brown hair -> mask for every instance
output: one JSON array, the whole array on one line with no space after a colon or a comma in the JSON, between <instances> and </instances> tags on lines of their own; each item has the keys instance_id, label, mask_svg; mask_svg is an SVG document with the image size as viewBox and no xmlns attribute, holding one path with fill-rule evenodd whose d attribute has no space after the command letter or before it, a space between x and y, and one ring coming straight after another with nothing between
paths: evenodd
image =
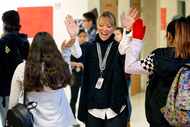
<instances>
[{"instance_id":1,"label":"brown hair","mask_svg":"<svg viewBox=\"0 0 190 127\"><path fill-rule=\"evenodd\" d=\"M176 20L172 20L167 26L166 35L167 45L169 46L173 46L174 42L175 34L176 34L175 27L177 19Z\"/></svg>"},{"instance_id":2,"label":"brown hair","mask_svg":"<svg viewBox=\"0 0 190 127\"><path fill-rule=\"evenodd\" d=\"M50 34L46 32L38 32L35 36L32 42L29 52L28 58L26 62L25 68L24 79L24 86L27 92L28 91L42 91L44 87L42 86L47 86L51 88L52 89L56 89L61 88L65 86L70 82L71 76L68 64L63 60L62 56L57 47L54 40Z\"/></svg>"},{"instance_id":3,"label":"brown hair","mask_svg":"<svg viewBox=\"0 0 190 127\"><path fill-rule=\"evenodd\" d=\"M116 27L115 30L118 30L122 35L123 33L123 28L121 27Z\"/></svg>"},{"instance_id":4,"label":"brown hair","mask_svg":"<svg viewBox=\"0 0 190 127\"><path fill-rule=\"evenodd\" d=\"M16 32L20 30L21 26L20 24L20 20L19 13L17 11L13 10L9 10L5 12L4 12L2 16L2 20L4 24L4 30L7 32L11 32L16 31Z\"/></svg>"},{"instance_id":5,"label":"brown hair","mask_svg":"<svg viewBox=\"0 0 190 127\"><path fill-rule=\"evenodd\" d=\"M93 25L97 26L96 25L96 21L98 16L98 12L96 8L92 9L92 10L87 12L83 14L83 17L88 20L93 22Z\"/></svg>"},{"instance_id":6,"label":"brown hair","mask_svg":"<svg viewBox=\"0 0 190 127\"><path fill-rule=\"evenodd\" d=\"M175 29L176 29L175 43L176 53L176 57L179 58L190 58L190 23L188 23L186 18L182 17L184 18L180 18L176 23Z\"/></svg>"},{"instance_id":7,"label":"brown hair","mask_svg":"<svg viewBox=\"0 0 190 127\"><path fill-rule=\"evenodd\" d=\"M98 23L100 19L100 18L105 17L109 18L110 19L110 23L114 28L116 25L116 19L114 15L110 12L108 11L106 11L102 13L98 19Z\"/></svg>"}]
</instances>

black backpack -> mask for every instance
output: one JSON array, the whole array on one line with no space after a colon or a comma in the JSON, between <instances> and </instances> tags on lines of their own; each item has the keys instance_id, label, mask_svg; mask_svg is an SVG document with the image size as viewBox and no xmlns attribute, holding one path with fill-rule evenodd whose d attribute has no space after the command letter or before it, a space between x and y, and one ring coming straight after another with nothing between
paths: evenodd
<instances>
[{"instance_id":1,"label":"black backpack","mask_svg":"<svg viewBox=\"0 0 190 127\"><path fill-rule=\"evenodd\" d=\"M20 103L18 104L14 107L12 109L8 110L7 117L7 127L33 127L33 116L32 114L27 108L24 104L20 104Z\"/></svg>"},{"instance_id":2,"label":"black backpack","mask_svg":"<svg viewBox=\"0 0 190 127\"><path fill-rule=\"evenodd\" d=\"M13 108L8 110L7 114L6 123L6 127L33 127L33 116L31 112L29 111L32 109L36 108L37 104L36 102L30 102L27 104L26 105L25 96L26 96L24 91L24 93L24 104L19 103L14 106Z\"/></svg>"}]
</instances>

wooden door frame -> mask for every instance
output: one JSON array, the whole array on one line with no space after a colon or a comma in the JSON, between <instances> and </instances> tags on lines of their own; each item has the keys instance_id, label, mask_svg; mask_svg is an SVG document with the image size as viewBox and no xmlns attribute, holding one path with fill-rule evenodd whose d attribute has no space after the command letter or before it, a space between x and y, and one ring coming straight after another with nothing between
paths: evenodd
<instances>
[{"instance_id":1,"label":"wooden door frame","mask_svg":"<svg viewBox=\"0 0 190 127\"><path fill-rule=\"evenodd\" d=\"M109 11L113 13L116 19L116 25L118 21L118 0L100 0L100 13L104 12L105 11ZM107 6L106 4L107 2Z\"/></svg>"}]
</instances>

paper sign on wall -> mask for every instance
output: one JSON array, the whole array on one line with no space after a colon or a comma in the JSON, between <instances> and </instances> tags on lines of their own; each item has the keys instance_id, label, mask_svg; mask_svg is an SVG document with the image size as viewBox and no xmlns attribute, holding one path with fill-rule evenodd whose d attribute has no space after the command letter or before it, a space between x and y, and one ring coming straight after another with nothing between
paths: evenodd
<instances>
[{"instance_id":1,"label":"paper sign on wall","mask_svg":"<svg viewBox=\"0 0 190 127\"><path fill-rule=\"evenodd\" d=\"M161 24L161 30L164 30L165 32L166 28L166 16L167 12L166 8L161 8L160 10Z\"/></svg>"},{"instance_id":2,"label":"paper sign on wall","mask_svg":"<svg viewBox=\"0 0 190 127\"><path fill-rule=\"evenodd\" d=\"M53 7L49 6L44 6L46 7L19 7L18 10L20 16L21 22L21 32L27 33L29 37L33 37L37 32L45 31L50 33L52 36L53 32Z\"/></svg>"}]
</instances>

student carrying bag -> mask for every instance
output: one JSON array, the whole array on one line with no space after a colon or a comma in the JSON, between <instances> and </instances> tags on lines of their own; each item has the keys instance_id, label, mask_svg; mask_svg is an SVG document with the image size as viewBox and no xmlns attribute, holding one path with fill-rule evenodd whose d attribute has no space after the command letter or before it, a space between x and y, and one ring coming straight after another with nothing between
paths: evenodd
<instances>
[{"instance_id":1,"label":"student carrying bag","mask_svg":"<svg viewBox=\"0 0 190 127\"><path fill-rule=\"evenodd\" d=\"M26 104L26 93L24 89L24 99L23 104L19 103L14 106L13 108L8 110L7 114L6 127L33 127L33 116L31 112L29 111L32 109L36 108L37 104L36 102L30 102Z\"/></svg>"},{"instance_id":2,"label":"student carrying bag","mask_svg":"<svg viewBox=\"0 0 190 127\"><path fill-rule=\"evenodd\" d=\"M171 125L177 127L190 127L190 64L185 64L184 66L180 68L180 69L175 77L170 89L167 100L166 104L161 110L165 118L169 123Z\"/></svg>"}]
</instances>

